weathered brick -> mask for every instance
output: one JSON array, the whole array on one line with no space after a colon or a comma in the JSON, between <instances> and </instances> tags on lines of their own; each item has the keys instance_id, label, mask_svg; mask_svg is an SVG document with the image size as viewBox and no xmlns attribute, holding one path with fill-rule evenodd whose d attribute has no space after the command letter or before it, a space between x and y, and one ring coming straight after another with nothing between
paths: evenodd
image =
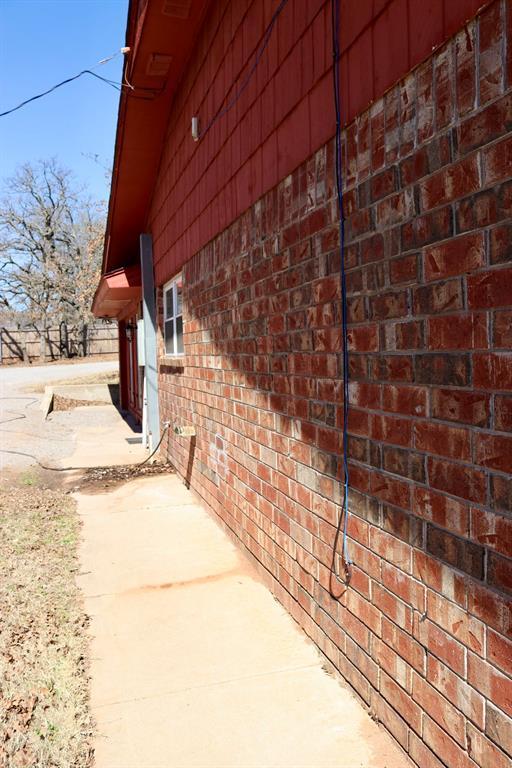
<instances>
[{"instance_id":1,"label":"weathered brick","mask_svg":"<svg viewBox=\"0 0 512 768\"><path fill-rule=\"evenodd\" d=\"M408 313L408 299L406 291L394 291L396 292L384 293L371 298L370 302L372 318L379 320L391 318L405 317Z\"/></svg>"},{"instance_id":2,"label":"weathered brick","mask_svg":"<svg viewBox=\"0 0 512 768\"><path fill-rule=\"evenodd\" d=\"M450 493L454 496L481 504L485 504L487 499L487 490L485 473L479 470L432 457L429 457L427 465L431 485L436 489Z\"/></svg>"},{"instance_id":3,"label":"weathered brick","mask_svg":"<svg viewBox=\"0 0 512 768\"><path fill-rule=\"evenodd\" d=\"M485 265L485 250L483 233L474 234L463 235L438 245L429 247L424 250L424 264L426 280L437 280L464 273L468 273Z\"/></svg>"},{"instance_id":4,"label":"weathered brick","mask_svg":"<svg viewBox=\"0 0 512 768\"><path fill-rule=\"evenodd\" d=\"M488 557L487 574L487 581L489 585L512 596L512 559L503 557L491 552Z\"/></svg>"},{"instance_id":5,"label":"weathered brick","mask_svg":"<svg viewBox=\"0 0 512 768\"><path fill-rule=\"evenodd\" d=\"M492 264L498 264L512 261L512 224L506 224L493 228L490 233L490 259Z\"/></svg>"},{"instance_id":6,"label":"weathered brick","mask_svg":"<svg viewBox=\"0 0 512 768\"><path fill-rule=\"evenodd\" d=\"M426 681L416 674L413 677L413 699L420 705L422 710L426 712L462 746L465 747L465 724L464 717L451 703Z\"/></svg>"},{"instance_id":7,"label":"weathered brick","mask_svg":"<svg viewBox=\"0 0 512 768\"><path fill-rule=\"evenodd\" d=\"M427 613L430 619L436 623L477 654L483 655L484 649L484 643L485 627L483 623L468 614L465 610L433 591L427 591Z\"/></svg>"},{"instance_id":8,"label":"weathered brick","mask_svg":"<svg viewBox=\"0 0 512 768\"><path fill-rule=\"evenodd\" d=\"M453 234L453 219L451 206L447 206L423 215L414 217L415 218L401 226L401 233L402 249L406 251L428 245L437 241L444 240Z\"/></svg>"},{"instance_id":9,"label":"weathered brick","mask_svg":"<svg viewBox=\"0 0 512 768\"><path fill-rule=\"evenodd\" d=\"M473 195L461 201L456 204L456 219L458 232L463 232L488 226L493 224L499 220L501 216L499 209L499 200L494 190L486 190L478 194Z\"/></svg>"},{"instance_id":10,"label":"weathered brick","mask_svg":"<svg viewBox=\"0 0 512 768\"><path fill-rule=\"evenodd\" d=\"M408 743L410 757L419 768L444 768L444 764L439 760L436 757L432 751L426 745L422 739L412 732L410 732Z\"/></svg>"},{"instance_id":11,"label":"weathered brick","mask_svg":"<svg viewBox=\"0 0 512 768\"><path fill-rule=\"evenodd\" d=\"M411 453L409 450L386 446L383 446L382 453L382 468L387 471L416 481L421 483L425 481L425 473L424 458L416 453ZM396 511L390 512L391 518Z\"/></svg>"},{"instance_id":12,"label":"weathered brick","mask_svg":"<svg viewBox=\"0 0 512 768\"><path fill-rule=\"evenodd\" d=\"M509 598L492 591L487 587L474 583L468 594L468 610L474 615L501 634L506 636L512 639L512 606Z\"/></svg>"},{"instance_id":13,"label":"weathered brick","mask_svg":"<svg viewBox=\"0 0 512 768\"><path fill-rule=\"evenodd\" d=\"M500 707L508 716L512 715L512 678L505 676L480 658L472 653L468 653L468 667L467 678L469 683L480 692L494 704Z\"/></svg>"},{"instance_id":14,"label":"weathered brick","mask_svg":"<svg viewBox=\"0 0 512 768\"><path fill-rule=\"evenodd\" d=\"M471 456L471 447L469 430L463 428L453 427L429 421L416 421L414 427L414 444L416 449L441 456L445 456L462 460L469 461Z\"/></svg>"},{"instance_id":15,"label":"weathered brick","mask_svg":"<svg viewBox=\"0 0 512 768\"><path fill-rule=\"evenodd\" d=\"M403 749L407 749L409 730L407 723L387 702L382 696L377 694L372 696L372 703L371 712L373 716L383 723Z\"/></svg>"},{"instance_id":16,"label":"weathered brick","mask_svg":"<svg viewBox=\"0 0 512 768\"><path fill-rule=\"evenodd\" d=\"M419 733L421 728L421 712L420 708L402 688L390 678L384 671L381 676L380 691L393 708L401 715L412 729Z\"/></svg>"},{"instance_id":17,"label":"weathered brick","mask_svg":"<svg viewBox=\"0 0 512 768\"><path fill-rule=\"evenodd\" d=\"M411 670L408 664L386 644L375 637L372 647L372 654L379 668L383 669L393 680L410 693L411 689Z\"/></svg>"},{"instance_id":18,"label":"weathered brick","mask_svg":"<svg viewBox=\"0 0 512 768\"><path fill-rule=\"evenodd\" d=\"M474 378L473 383L478 388L500 390L512 390L512 354L493 354L475 354L473 360L474 370L473 374Z\"/></svg>"},{"instance_id":19,"label":"weathered brick","mask_svg":"<svg viewBox=\"0 0 512 768\"><path fill-rule=\"evenodd\" d=\"M427 324L428 332L428 343L430 349L485 349L489 346L487 316L483 313L464 315L449 315L442 317L429 319Z\"/></svg>"},{"instance_id":20,"label":"weathered brick","mask_svg":"<svg viewBox=\"0 0 512 768\"><path fill-rule=\"evenodd\" d=\"M445 764L457 768L473 768L473 763L467 755L466 751L461 747L442 729L426 715L424 722L424 731L423 736L426 743L436 755L440 757Z\"/></svg>"},{"instance_id":21,"label":"weathered brick","mask_svg":"<svg viewBox=\"0 0 512 768\"><path fill-rule=\"evenodd\" d=\"M431 413L434 418L468 424L480 427L489 427L490 415L490 396L486 394L454 389L440 389L436 388L431 390Z\"/></svg>"},{"instance_id":22,"label":"weathered brick","mask_svg":"<svg viewBox=\"0 0 512 768\"><path fill-rule=\"evenodd\" d=\"M468 534L469 526L469 509L468 505L446 496L434 492L428 488L415 487L414 491L413 512L419 516L430 521L436 525L447 529L459 535L464 536Z\"/></svg>"},{"instance_id":23,"label":"weathered brick","mask_svg":"<svg viewBox=\"0 0 512 768\"><path fill-rule=\"evenodd\" d=\"M503 74L501 47L501 42L504 31L504 25L501 12L501 3L492 3L481 15L479 21L479 67L478 71L479 77L480 103L483 104L503 93Z\"/></svg>"},{"instance_id":24,"label":"weathered brick","mask_svg":"<svg viewBox=\"0 0 512 768\"><path fill-rule=\"evenodd\" d=\"M420 314L432 314L460 309L463 307L463 297L462 284L459 279L455 279L430 285L415 287L413 293L413 304L415 313Z\"/></svg>"},{"instance_id":25,"label":"weathered brick","mask_svg":"<svg viewBox=\"0 0 512 768\"><path fill-rule=\"evenodd\" d=\"M469 356L461 354L457 355L441 354L422 354L415 357L415 380L419 383L423 384L444 385L464 386L470 384L470 365Z\"/></svg>"},{"instance_id":26,"label":"weathered brick","mask_svg":"<svg viewBox=\"0 0 512 768\"><path fill-rule=\"evenodd\" d=\"M420 644L411 637L410 630L403 621L396 622L395 616L390 616L393 621L383 617L382 624L382 640L390 646L410 666L421 674L424 672L426 653ZM397 627L398 622L403 628Z\"/></svg>"},{"instance_id":27,"label":"weathered brick","mask_svg":"<svg viewBox=\"0 0 512 768\"><path fill-rule=\"evenodd\" d=\"M443 128L451 123L454 113L455 103L453 85L453 65L454 67L453 55L454 51L451 42L447 42L434 57L435 75L435 120L437 128Z\"/></svg>"},{"instance_id":28,"label":"weathered brick","mask_svg":"<svg viewBox=\"0 0 512 768\"><path fill-rule=\"evenodd\" d=\"M370 236L371 237L366 238L360 243L361 255L361 263L364 264L380 261L384 258L384 238L381 233L377 233Z\"/></svg>"},{"instance_id":29,"label":"weathered brick","mask_svg":"<svg viewBox=\"0 0 512 768\"><path fill-rule=\"evenodd\" d=\"M384 343L386 348L390 350L403 350L418 349L423 347L425 343L424 329L422 321L407 321L393 324L388 322L384 328Z\"/></svg>"},{"instance_id":30,"label":"weathered brick","mask_svg":"<svg viewBox=\"0 0 512 768\"><path fill-rule=\"evenodd\" d=\"M479 170L476 156L472 156L441 170L427 179L419 183L419 193L421 210L426 211L478 191L480 186Z\"/></svg>"},{"instance_id":31,"label":"weathered brick","mask_svg":"<svg viewBox=\"0 0 512 768\"><path fill-rule=\"evenodd\" d=\"M404 187L417 181L431 172L431 165L429 159L429 155L427 147L420 147L418 151L401 161L399 167L401 183Z\"/></svg>"},{"instance_id":32,"label":"weathered brick","mask_svg":"<svg viewBox=\"0 0 512 768\"><path fill-rule=\"evenodd\" d=\"M392 166L380 173L371 177L371 199L374 202L392 193L397 191L398 187L396 167Z\"/></svg>"},{"instance_id":33,"label":"weathered brick","mask_svg":"<svg viewBox=\"0 0 512 768\"><path fill-rule=\"evenodd\" d=\"M479 731L468 723L467 731L468 755L480 766L492 766L492 768L507 768L510 764L509 758Z\"/></svg>"},{"instance_id":34,"label":"weathered brick","mask_svg":"<svg viewBox=\"0 0 512 768\"><path fill-rule=\"evenodd\" d=\"M424 387L388 385L383 388L383 409L392 413L408 415L420 417L426 415L427 391Z\"/></svg>"},{"instance_id":35,"label":"weathered brick","mask_svg":"<svg viewBox=\"0 0 512 768\"><path fill-rule=\"evenodd\" d=\"M484 558L484 548L452 535L446 531L437 528L429 524L427 527L426 550L431 554L459 569L480 580L483 578Z\"/></svg>"},{"instance_id":36,"label":"weathered brick","mask_svg":"<svg viewBox=\"0 0 512 768\"><path fill-rule=\"evenodd\" d=\"M509 306L510 296L512 289L512 268L508 269L495 269L467 277L468 290L468 306L473 309L477 309L496 308Z\"/></svg>"},{"instance_id":37,"label":"weathered brick","mask_svg":"<svg viewBox=\"0 0 512 768\"><path fill-rule=\"evenodd\" d=\"M473 722L482 729L484 721L484 707L485 703L483 697L479 694L445 665L433 656L429 656L427 663L427 678L432 685L436 688L451 702Z\"/></svg>"},{"instance_id":38,"label":"weathered brick","mask_svg":"<svg viewBox=\"0 0 512 768\"><path fill-rule=\"evenodd\" d=\"M501 516L494 512L473 508L471 511L471 536L473 540L494 550L509 557L512 557L512 519L507 517Z\"/></svg>"},{"instance_id":39,"label":"weathered brick","mask_svg":"<svg viewBox=\"0 0 512 768\"><path fill-rule=\"evenodd\" d=\"M512 432L512 396L497 395L495 398L495 403L494 424L495 428L501 431L505 431Z\"/></svg>"},{"instance_id":40,"label":"weathered brick","mask_svg":"<svg viewBox=\"0 0 512 768\"><path fill-rule=\"evenodd\" d=\"M476 463L482 466L489 467L497 471L512 473L512 437L494 435L492 434L478 433L476 436Z\"/></svg>"},{"instance_id":41,"label":"weathered brick","mask_svg":"<svg viewBox=\"0 0 512 768\"><path fill-rule=\"evenodd\" d=\"M508 640L502 635L489 628L487 635L487 658L490 663L498 667L509 676L512 676L512 642Z\"/></svg>"},{"instance_id":42,"label":"weathered brick","mask_svg":"<svg viewBox=\"0 0 512 768\"><path fill-rule=\"evenodd\" d=\"M389 267L390 271L390 281L392 284L411 283L416 283L418 280L418 276L419 260L417 254L406 256L392 260Z\"/></svg>"},{"instance_id":43,"label":"weathered brick","mask_svg":"<svg viewBox=\"0 0 512 768\"><path fill-rule=\"evenodd\" d=\"M382 582L385 587L403 600L403 601L422 613L425 608L425 586L415 579L409 574L403 572L399 569L387 563L383 563L382 570Z\"/></svg>"},{"instance_id":44,"label":"weathered brick","mask_svg":"<svg viewBox=\"0 0 512 768\"><path fill-rule=\"evenodd\" d=\"M410 485L393 477L378 473L374 471L370 478L370 488L372 495L382 500L399 507L406 509L410 508L411 489Z\"/></svg>"},{"instance_id":45,"label":"weathered brick","mask_svg":"<svg viewBox=\"0 0 512 768\"><path fill-rule=\"evenodd\" d=\"M396 445L407 446L412 445L412 426L409 419L374 414L371 418L370 423L371 437L376 440Z\"/></svg>"},{"instance_id":46,"label":"weathered brick","mask_svg":"<svg viewBox=\"0 0 512 768\"><path fill-rule=\"evenodd\" d=\"M476 47L475 30L475 23L470 23L456 36L455 41L457 100L458 111L461 116L471 111L474 107L476 99L476 90L475 77L476 73L475 54Z\"/></svg>"},{"instance_id":47,"label":"weathered brick","mask_svg":"<svg viewBox=\"0 0 512 768\"><path fill-rule=\"evenodd\" d=\"M486 186L510 178L510 174L509 170L512 164L512 138L508 137L483 150L483 181Z\"/></svg>"},{"instance_id":48,"label":"weathered brick","mask_svg":"<svg viewBox=\"0 0 512 768\"><path fill-rule=\"evenodd\" d=\"M485 732L488 737L502 748L508 755L512 757L512 719L503 714L500 710L496 708L489 702L486 703L486 721ZM512 649L510 649L510 658L512 658Z\"/></svg>"},{"instance_id":49,"label":"weathered brick","mask_svg":"<svg viewBox=\"0 0 512 768\"><path fill-rule=\"evenodd\" d=\"M403 355L392 355L388 356L380 355L371 359L371 377L376 380L410 382L413 378L413 360L411 356Z\"/></svg>"},{"instance_id":50,"label":"weathered brick","mask_svg":"<svg viewBox=\"0 0 512 768\"><path fill-rule=\"evenodd\" d=\"M462 644L457 641L442 629L432 622L427 618L421 618L416 614L414 628L414 637L434 656L446 664L452 670L460 676L464 674L465 662L465 650Z\"/></svg>"},{"instance_id":51,"label":"weathered brick","mask_svg":"<svg viewBox=\"0 0 512 768\"><path fill-rule=\"evenodd\" d=\"M459 151L464 154L476 148L488 143L512 130L512 94L508 93L499 100L492 103L463 122L458 128L458 139Z\"/></svg>"},{"instance_id":52,"label":"weathered brick","mask_svg":"<svg viewBox=\"0 0 512 768\"><path fill-rule=\"evenodd\" d=\"M411 189L407 188L378 202L376 208L376 223L379 228L388 227L392 225L401 223L412 217L415 213L415 208L414 197Z\"/></svg>"}]
</instances>

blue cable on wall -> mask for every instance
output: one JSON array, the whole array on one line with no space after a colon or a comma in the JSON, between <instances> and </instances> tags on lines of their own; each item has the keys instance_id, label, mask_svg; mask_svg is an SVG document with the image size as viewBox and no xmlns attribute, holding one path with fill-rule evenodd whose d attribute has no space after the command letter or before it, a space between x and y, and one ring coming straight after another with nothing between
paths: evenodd
<instances>
[{"instance_id":1,"label":"blue cable on wall","mask_svg":"<svg viewBox=\"0 0 512 768\"><path fill-rule=\"evenodd\" d=\"M335 145L335 166L336 188L339 211L339 242L340 264L341 299L343 387L343 444L342 448L343 464L343 498L333 546L332 571L337 580L341 581L337 566L337 552L340 536L342 536L342 556L345 573L345 585L350 581L350 567L352 563L348 552L347 539L349 488L348 443L349 389L349 364L347 319L348 315L347 300L345 253L345 227L343 189L342 148L342 130L340 84L340 45L339 40L340 18L340 0L331 0L333 67L333 85L336 122Z\"/></svg>"}]
</instances>

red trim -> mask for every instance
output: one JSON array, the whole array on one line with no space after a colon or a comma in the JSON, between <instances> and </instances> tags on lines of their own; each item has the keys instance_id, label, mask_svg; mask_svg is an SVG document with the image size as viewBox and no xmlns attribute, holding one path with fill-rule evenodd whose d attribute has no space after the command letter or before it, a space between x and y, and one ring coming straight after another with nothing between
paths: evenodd
<instances>
[{"instance_id":1,"label":"red trim","mask_svg":"<svg viewBox=\"0 0 512 768\"><path fill-rule=\"evenodd\" d=\"M121 321L118 323L119 335L119 361L120 383L120 405L121 409L126 410L128 409L128 379L127 375L128 365L128 357L126 331L126 325L125 321Z\"/></svg>"},{"instance_id":2,"label":"red trim","mask_svg":"<svg viewBox=\"0 0 512 768\"><path fill-rule=\"evenodd\" d=\"M118 269L102 276L93 301L93 313L100 317L119 317L123 310L130 302L141 299L141 274L140 265L130 267Z\"/></svg>"}]
</instances>

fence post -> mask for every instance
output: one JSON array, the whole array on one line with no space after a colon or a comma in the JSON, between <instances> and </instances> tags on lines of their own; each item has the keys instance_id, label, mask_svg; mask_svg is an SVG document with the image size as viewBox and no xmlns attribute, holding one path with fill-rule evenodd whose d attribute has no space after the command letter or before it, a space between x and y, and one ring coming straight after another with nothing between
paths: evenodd
<instances>
[{"instance_id":1,"label":"fence post","mask_svg":"<svg viewBox=\"0 0 512 768\"><path fill-rule=\"evenodd\" d=\"M3 328L0 328L0 365L4 364L3 363L3 351L2 338Z\"/></svg>"}]
</instances>

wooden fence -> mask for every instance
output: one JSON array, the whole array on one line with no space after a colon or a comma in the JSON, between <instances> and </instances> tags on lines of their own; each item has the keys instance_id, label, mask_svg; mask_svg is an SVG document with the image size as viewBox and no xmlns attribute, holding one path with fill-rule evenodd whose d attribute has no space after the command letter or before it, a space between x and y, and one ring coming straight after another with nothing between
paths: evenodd
<instances>
[{"instance_id":1,"label":"wooden fence","mask_svg":"<svg viewBox=\"0 0 512 768\"><path fill-rule=\"evenodd\" d=\"M116 354L118 350L118 330L117 323L107 324L89 324L82 335L71 331L65 324L49 329L43 333L32 329L16 329L0 328L0 364L5 365L23 362L29 362L36 361L40 362L79 356L98 358L102 356Z\"/></svg>"}]
</instances>

